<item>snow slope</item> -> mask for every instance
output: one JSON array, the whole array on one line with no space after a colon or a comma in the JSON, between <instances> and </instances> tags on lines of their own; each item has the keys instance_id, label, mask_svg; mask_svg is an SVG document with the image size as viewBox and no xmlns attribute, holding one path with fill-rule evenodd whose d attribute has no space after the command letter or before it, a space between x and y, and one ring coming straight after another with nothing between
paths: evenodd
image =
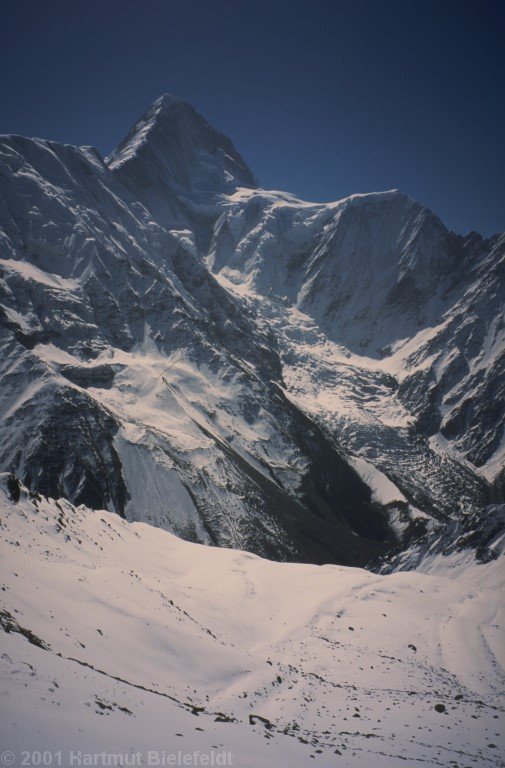
<instances>
[{"instance_id":1,"label":"snow slope","mask_svg":"<svg viewBox=\"0 0 505 768\"><path fill-rule=\"evenodd\" d=\"M117 515L42 498L23 490L17 504L8 498L5 474L0 481L0 517L2 532L2 652L1 663L3 715L0 731L3 750L62 750L64 757L71 751L123 753L152 750L233 752L233 765L250 767L318 765L351 767L420 765L503 766L503 688L505 681L503 646L503 558L478 566L469 555L427 560L423 572L400 572L383 577L358 568L275 563L247 553L192 544L143 523L127 523Z\"/></svg>"}]
</instances>

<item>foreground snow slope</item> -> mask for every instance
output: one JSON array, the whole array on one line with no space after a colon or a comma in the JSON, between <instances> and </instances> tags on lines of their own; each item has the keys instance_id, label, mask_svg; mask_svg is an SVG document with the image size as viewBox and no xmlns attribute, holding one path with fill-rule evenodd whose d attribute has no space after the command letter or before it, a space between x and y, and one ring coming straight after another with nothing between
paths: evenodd
<instances>
[{"instance_id":1,"label":"foreground snow slope","mask_svg":"<svg viewBox=\"0 0 505 768\"><path fill-rule=\"evenodd\" d=\"M0 491L2 539L2 704L1 742L5 750L39 749L126 752L138 750L231 751L236 766L305 766L313 756L315 765L395 768L407 765L499 766L504 743L502 713L505 660L500 636L504 620L502 559L480 566L454 558L424 563L427 571L380 576L355 568L274 563L247 553L192 544L142 523L128 523L114 514L31 496L23 489L18 504L8 499L3 475Z\"/></svg>"}]
</instances>

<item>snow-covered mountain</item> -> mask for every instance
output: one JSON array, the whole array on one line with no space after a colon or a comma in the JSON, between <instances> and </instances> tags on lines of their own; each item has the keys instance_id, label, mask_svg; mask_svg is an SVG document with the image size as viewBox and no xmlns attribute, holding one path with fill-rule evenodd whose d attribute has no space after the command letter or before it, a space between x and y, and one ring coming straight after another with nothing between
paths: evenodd
<instances>
[{"instance_id":1,"label":"snow-covered mountain","mask_svg":"<svg viewBox=\"0 0 505 768\"><path fill-rule=\"evenodd\" d=\"M189 103L164 95L136 123L120 146L104 161L95 149L15 136L0 137L0 249L1 385L0 468L15 472L33 491L151 523L190 540L244 549L273 558L361 565L382 562L394 550L396 561L413 564L428 549L450 550L472 544L483 559L493 556L488 546L502 524L504 421L504 235L485 240L475 233L463 238L448 231L434 214L398 191L356 196L332 204L309 204L287 194L262 190L229 139L210 126Z\"/></svg>"},{"instance_id":2,"label":"snow-covered mountain","mask_svg":"<svg viewBox=\"0 0 505 768\"><path fill-rule=\"evenodd\" d=\"M216 130L187 102L166 94L156 101L138 121L118 147L105 161L111 171L131 192L134 199L142 202L157 221L169 227L188 223L195 234L207 241L212 223L217 215L217 204L225 196L236 191L238 187L255 188L257 183L251 172L228 138Z\"/></svg>"},{"instance_id":3,"label":"snow-covered mountain","mask_svg":"<svg viewBox=\"0 0 505 768\"><path fill-rule=\"evenodd\" d=\"M102 765L230 765L248 768L316 765L349 768L402 768L406 765L503 767L503 603L500 596L504 585L503 556L485 565L475 565L471 553L426 558L422 571L379 575L357 568L271 562L245 552L213 548L187 542L142 523L127 523L116 515L43 498L0 477L0 514L2 566L0 623L2 638L1 675L3 711L0 734L4 764L13 753L18 766L23 752L54 753L53 764L70 765ZM194 755L207 755L206 764Z\"/></svg>"}]
</instances>

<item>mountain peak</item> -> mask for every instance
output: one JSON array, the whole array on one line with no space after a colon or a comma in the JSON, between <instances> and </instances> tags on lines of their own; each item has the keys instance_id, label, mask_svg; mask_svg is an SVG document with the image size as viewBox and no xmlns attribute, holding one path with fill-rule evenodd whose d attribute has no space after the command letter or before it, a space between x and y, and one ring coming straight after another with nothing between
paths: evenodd
<instances>
[{"instance_id":1,"label":"mountain peak","mask_svg":"<svg viewBox=\"0 0 505 768\"><path fill-rule=\"evenodd\" d=\"M142 117L136 122L140 122L146 119L152 118L163 119L169 116L176 108L185 108L194 111L196 114L196 111L188 101L168 93L164 93L157 99L148 108Z\"/></svg>"},{"instance_id":2,"label":"mountain peak","mask_svg":"<svg viewBox=\"0 0 505 768\"><path fill-rule=\"evenodd\" d=\"M188 102L169 94L162 94L136 122L126 137L106 159L108 166L128 188L136 191L149 188L149 200L142 200L151 211L154 203L169 199L190 197L195 201L206 204L217 194L230 194L240 187L254 188L258 185L253 175L229 138L217 130ZM157 205L157 214L162 213Z\"/></svg>"},{"instance_id":3,"label":"mountain peak","mask_svg":"<svg viewBox=\"0 0 505 768\"><path fill-rule=\"evenodd\" d=\"M190 107L189 103L166 92L153 102L134 124L127 135L106 159L107 163L112 170L116 170L135 156L141 149L143 145L149 141L152 131L158 127L166 120L171 109L184 104Z\"/></svg>"},{"instance_id":4,"label":"mountain peak","mask_svg":"<svg viewBox=\"0 0 505 768\"><path fill-rule=\"evenodd\" d=\"M185 101L180 98L168 93L164 93L154 102L152 106L167 107L167 108Z\"/></svg>"}]
</instances>

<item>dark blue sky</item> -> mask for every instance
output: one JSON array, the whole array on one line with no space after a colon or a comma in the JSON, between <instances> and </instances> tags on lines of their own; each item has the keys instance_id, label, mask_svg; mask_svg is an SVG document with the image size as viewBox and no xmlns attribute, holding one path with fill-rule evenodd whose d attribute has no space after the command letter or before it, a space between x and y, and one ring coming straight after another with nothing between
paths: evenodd
<instances>
[{"instance_id":1,"label":"dark blue sky","mask_svg":"<svg viewBox=\"0 0 505 768\"><path fill-rule=\"evenodd\" d=\"M76 144L93 144L105 154L119 142L136 118L164 91L189 99L217 128L228 134L264 186L288 190L308 200L333 200L352 193L399 188L430 206L452 228L463 233L473 228L485 234L505 230L505 3L482 0L302 0L134 0L51 0L32 2L3 0L0 33L0 132L38 136Z\"/></svg>"}]
</instances>

